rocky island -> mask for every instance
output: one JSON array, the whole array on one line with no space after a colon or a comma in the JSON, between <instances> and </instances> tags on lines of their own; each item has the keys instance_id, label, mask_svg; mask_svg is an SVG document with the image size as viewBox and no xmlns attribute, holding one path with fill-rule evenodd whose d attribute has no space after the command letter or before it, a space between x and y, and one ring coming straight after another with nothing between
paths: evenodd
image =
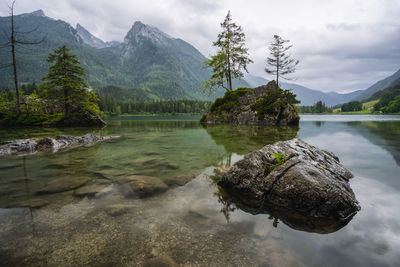
<instances>
[{"instance_id":1,"label":"rocky island","mask_svg":"<svg viewBox=\"0 0 400 267\"><path fill-rule=\"evenodd\" d=\"M223 98L217 98L215 102L211 107L209 112L204 115L201 119L202 124L225 124L248 125L287 125L298 124L300 118L295 105L300 102L296 100L294 93L293 95L290 90L281 90L274 80L265 85L255 88L241 88L234 90L227 91Z\"/></svg>"},{"instance_id":2,"label":"rocky island","mask_svg":"<svg viewBox=\"0 0 400 267\"><path fill-rule=\"evenodd\" d=\"M338 157L331 152L316 148L299 139L293 139L288 141L283 141L268 145L247 155L221 174L218 185L235 197L240 206L245 206L246 210L254 214L267 213L272 208L278 208L288 211L292 214L304 215L312 218L344 221L348 221L361 209L349 184L349 179L353 177L352 173L340 164Z\"/></svg>"}]
</instances>

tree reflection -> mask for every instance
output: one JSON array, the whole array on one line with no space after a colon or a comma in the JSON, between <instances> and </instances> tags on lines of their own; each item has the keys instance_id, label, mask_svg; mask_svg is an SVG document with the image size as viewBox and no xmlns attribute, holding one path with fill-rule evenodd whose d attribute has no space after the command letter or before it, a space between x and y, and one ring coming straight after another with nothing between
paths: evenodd
<instances>
[{"instance_id":1,"label":"tree reflection","mask_svg":"<svg viewBox=\"0 0 400 267\"><path fill-rule=\"evenodd\" d=\"M299 126L245 126L223 125L203 125L207 132L215 142L218 145L222 145L229 155L233 153L243 155L261 148L266 145L274 143L278 141L290 140L296 137L299 130Z\"/></svg>"}]
</instances>

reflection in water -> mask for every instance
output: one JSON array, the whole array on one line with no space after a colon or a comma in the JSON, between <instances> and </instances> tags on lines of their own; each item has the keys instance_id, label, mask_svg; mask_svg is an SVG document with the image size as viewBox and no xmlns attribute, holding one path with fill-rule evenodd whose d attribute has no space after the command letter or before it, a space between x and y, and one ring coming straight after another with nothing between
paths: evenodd
<instances>
[{"instance_id":1,"label":"reflection in water","mask_svg":"<svg viewBox=\"0 0 400 267\"><path fill-rule=\"evenodd\" d=\"M211 137L217 145L222 145L226 153L226 163L221 165L218 167L226 168L231 166L233 153L240 155L244 155L253 151L259 149L268 144L271 144L280 141L289 140L295 138L299 129L298 126L271 126L267 127L257 126L243 126L221 125L202 125L203 127Z\"/></svg>"},{"instance_id":2,"label":"reflection in water","mask_svg":"<svg viewBox=\"0 0 400 267\"><path fill-rule=\"evenodd\" d=\"M342 228L350 222L353 217L341 221L339 220L333 220L317 218L298 213L294 211L276 207L271 205L268 206L264 204L259 208L254 208L254 203L248 203L244 198L239 196L220 187L218 187L218 192L214 193L218 198L218 200L222 205L221 211L224 215L228 223L229 223L231 213L238 209L254 215L261 214L268 214L273 226L277 228L279 220L294 229L307 232L311 232L323 234L326 234L335 232Z\"/></svg>"},{"instance_id":3,"label":"reflection in water","mask_svg":"<svg viewBox=\"0 0 400 267\"><path fill-rule=\"evenodd\" d=\"M246 154L261 148L266 145L280 141L289 140L295 138L299 129L299 126L272 126L268 127L256 126L243 126L221 125L203 125L209 135L210 135L217 145L222 145L227 152L242 155Z\"/></svg>"},{"instance_id":4,"label":"reflection in water","mask_svg":"<svg viewBox=\"0 0 400 267\"><path fill-rule=\"evenodd\" d=\"M0 266L34 265L69 266L87 265L122 266L143 265L151 259L170 257L177 265L208 266L302 266L395 266L400 260L400 223L396 212L400 197L400 169L396 154L400 149L400 122L329 122L329 116L319 116L318 120L325 122L318 125L311 121L300 121L300 129L289 127L239 127L219 126L202 128L196 119L162 121L154 117L152 121L138 120L112 120L106 128L93 132L97 134L124 136L120 141L102 143L90 148L79 148L54 154L40 154L23 157L0 158ZM350 183L363 209L346 226L308 220L271 207L267 214L258 214L212 184L208 178L217 166L226 165L231 157L233 162L245 154L275 141L290 139L297 136L310 143L338 154L342 163L354 173L355 177ZM169 184L175 184L164 193L143 199L126 198L117 187L121 177L140 174L154 176ZM107 186L105 192L95 197L77 197L73 190L39 196L35 194L50 182L62 177L70 179L89 179L88 184L101 184ZM9 139L14 135L20 137L66 134L81 135L87 133L88 129L46 129L34 128L31 133L23 129L6 131L0 130L2 140ZM30 208L7 208L22 201L30 201ZM308 232L331 233L322 235ZM195 175L194 179L182 180Z\"/></svg>"}]
</instances>

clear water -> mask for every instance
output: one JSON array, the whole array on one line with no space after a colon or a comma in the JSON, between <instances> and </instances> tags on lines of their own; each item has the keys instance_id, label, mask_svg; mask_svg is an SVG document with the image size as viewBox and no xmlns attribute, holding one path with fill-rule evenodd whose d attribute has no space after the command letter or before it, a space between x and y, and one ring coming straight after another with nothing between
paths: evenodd
<instances>
[{"instance_id":1,"label":"clear water","mask_svg":"<svg viewBox=\"0 0 400 267\"><path fill-rule=\"evenodd\" d=\"M157 259L164 262L173 261L179 265L198 266L399 266L400 256L400 116L302 116L300 127L241 127L227 126L201 127L197 117L120 117L109 120L109 126L101 130L93 129L0 129L0 141L12 139L64 134L80 135L89 132L104 135L121 135L119 140L57 153L0 158L0 265L59 266L80 266L84 265L105 266L131 266L147 264ZM210 176L214 168L231 164L249 152L276 141L290 139L296 136L316 146L333 151L355 176L350 182L362 209L346 226L332 233L326 234L296 230L296 225L289 226L267 214L252 215L232 206L227 206ZM117 184L118 178L130 175L145 175L157 177L167 183L183 175L194 176L186 185L171 186L167 192L140 199L125 198ZM89 179L89 184L101 184L108 192L96 197L76 197L73 190L60 193L37 195L40 190L53 180L58 178L75 179ZM46 200L49 204L39 208L18 208L16 204L34 199ZM123 207L123 212L115 214L109 211L114 207Z\"/></svg>"}]
</instances>

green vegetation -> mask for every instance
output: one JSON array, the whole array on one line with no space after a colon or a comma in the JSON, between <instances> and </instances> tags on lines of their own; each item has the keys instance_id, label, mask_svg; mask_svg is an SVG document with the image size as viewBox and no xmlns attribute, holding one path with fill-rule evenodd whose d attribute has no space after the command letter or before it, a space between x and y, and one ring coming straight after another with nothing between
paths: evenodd
<instances>
[{"instance_id":1,"label":"green vegetation","mask_svg":"<svg viewBox=\"0 0 400 267\"><path fill-rule=\"evenodd\" d=\"M272 89L268 91L266 95L259 99L253 104L250 106L253 111L257 111L257 118L262 119L266 114L270 114L275 116L277 115L281 116L284 109L290 104L293 108L296 108L295 104L301 103L296 99L296 96L289 90L283 90L279 88L275 88L277 89ZM280 118L277 119L280 121Z\"/></svg>"},{"instance_id":2,"label":"green vegetation","mask_svg":"<svg viewBox=\"0 0 400 267\"><path fill-rule=\"evenodd\" d=\"M379 112L386 114L400 113L400 80L398 80L394 85L382 91L375 93L372 97L372 98L376 98L380 97L379 102L374 105L374 111Z\"/></svg>"},{"instance_id":3,"label":"green vegetation","mask_svg":"<svg viewBox=\"0 0 400 267\"><path fill-rule=\"evenodd\" d=\"M344 112L361 111L362 109L362 103L358 101L350 101L350 102L343 104L341 108L341 111Z\"/></svg>"},{"instance_id":4,"label":"green vegetation","mask_svg":"<svg viewBox=\"0 0 400 267\"><path fill-rule=\"evenodd\" d=\"M298 108L300 113L331 113L333 112L332 108L327 107L324 102L320 101L317 102L317 103L312 106L299 106Z\"/></svg>"},{"instance_id":5,"label":"green vegetation","mask_svg":"<svg viewBox=\"0 0 400 267\"><path fill-rule=\"evenodd\" d=\"M70 50L64 45L50 54L47 61L54 64L50 66L49 71L43 79L46 82L41 85L41 90L47 99L63 103L64 114L67 119L71 114L71 112L79 113L83 110L87 110L96 115L100 114L96 103L98 99L96 94L88 90L88 85L83 78L85 72L76 56L70 54Z\"/></svg>"},{"instance_id":6,"label":"green vegetation","mask_svg":"<svg viewBox=\"0 0 400 267\"><path fill-rule=\"evenodd\" d=\"M378 103L379 102L378 98L377 100L367 101L369 102L364 102L362 105L362 109L364 110L373 109L374 105Z\"/></svg>"},{"instance_id":7,"label":"green vegetation","mask_svg":"<svg viewBox=\"0 0 400 267\"><path fill-rule=\"evenodd\" d=\"M207 111L211 105L211 102L207 101L191 100L160 100L148 102L138 102L134 100L130 101L117 101L113 98L100 98L99 105L100 109L104 115L138 114L201 114Z\"/></svg>"},{"instance_id":8,"label":"green vegetation","mask_svg":"<svg viewBox=\"0 0 400 267\"><path fill-rule=\"evenodd\" d=\"M283 154L279 153L271 153L275 158L277 162L277 163L270 166L270 171L272 171L278 166L283 165L286 161L288 155L286 154L288 153Z\"/></svg>"},{"instance_id":9,"label":"green vegetation","mask_svg":"<svg viewBox=\"0 0 400 267\"><path fill-rule=\"evenodd\" d=\"M23 95L20 100L20 109L15 103L16 94L12 94L7 89L0 94L0 125L13 126L52 125L56 124L61 125L83 125L95 123L99 110L97 103L98 99L96 94L87 89L87 85L83 78L84 70L78 65L80 64L75 55L70 55L69 50L66 46L62 46L49 55L48 62L55 62L50 68L48 74L43 78L46 82L38 88L35 84L21 86Z\"/></svg>"},{"instance_id":10,"label":"green vegetation","mask_svg":"<svg viewBox=\"0 0 400 267\"><path fill-rule=\"evenodd\" d=\"M212 68L212 74L208 81L207 79L199 89L199 90L205 93L211 94L220 87L222 87L229 91L233 89L232 84L232 79L244 77L242 69L247 72L247 65L253 62L248 55L248 48L245 48L245 35L242 31L242 28L232 21L231 15L229 10L223 23L221 23L222 31L218 36L218 40L212 44L219 49L216 55L210 57L210 59L205 61L205 68Z\"/></svg>"},{"instance_id":11,"label":"green vegetation","mask_svg":"<svg viewBox=\"0 0 400 267\"><path fill-rule=\"evenodd\" d=\"M253 89L243 88L237 88L239 89L227 91L224 96L225 97L219 98L217 98L215 102L212 105L210 109L211 112L219 113L223 111L227 111L228 112L238 103L238 99L242 96L244 96L248 91Z\"/></svg>"}]
</instances>

